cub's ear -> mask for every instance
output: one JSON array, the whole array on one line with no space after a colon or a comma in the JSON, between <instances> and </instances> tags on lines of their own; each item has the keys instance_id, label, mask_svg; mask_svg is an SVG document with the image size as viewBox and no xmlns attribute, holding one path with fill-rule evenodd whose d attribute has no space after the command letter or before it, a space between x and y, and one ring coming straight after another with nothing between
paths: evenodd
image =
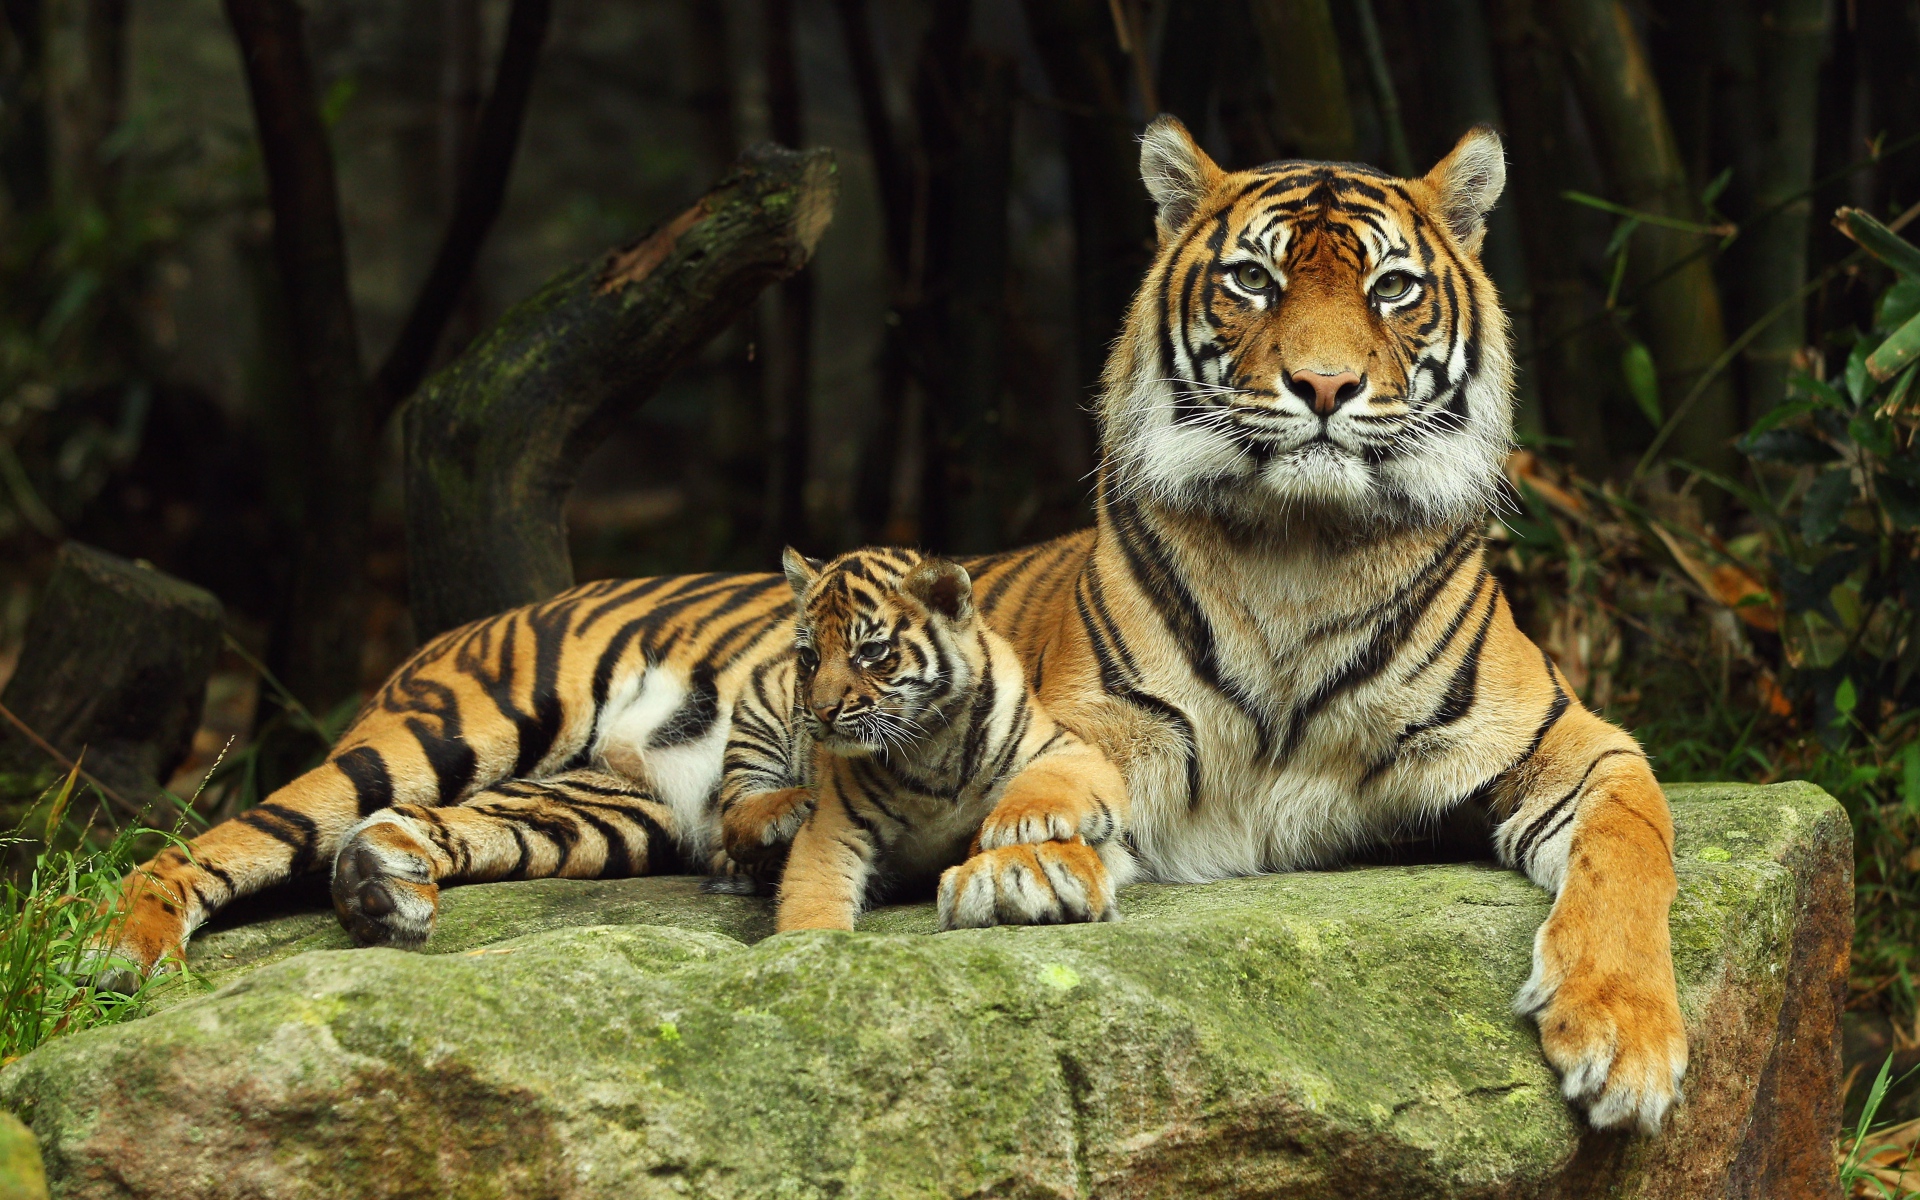
<instances>
[{"instance_id":1,"label":"cub's ear","mask_svg":"<svg viewBox=\"0 0 1920 1200\"><path fill-rule=\"evenodd\" d=\"M782 562L784 574L796 598L803 597L808 588L817 579L824 564L821 560L807 558L790 546L783 549Z\"/></svg>"},{"instance_id":2,"label":"cub's ear","mask_svg":"<svg viewBox=\"0 0 1920 1200\"><path fill-rule=\"evenodd\" d=\"M1486 214L1493 208L1504 187L1506 176L1503 145L1498 133L1489 125L1479 125L1468 131L1449 154L1428 173L1424 181L1434 192L1440 215L1464 251L1477 256L1484 237Z\"/></svg>"},{"instance_id":3,"label":"cub's ear","mask_svg":"<svg viewBox=\"0 0 1920 1200\"><path fill-rule=\"evenodd\" d=\"M1141 175L1147 189L1157 206L1157 228L1162 244L1177 234L1192 220L1204 200L1218 184L1224 173L1192 138L1184 125L1176 117L1162 114L1149 125L1141 139Z\"/></svg>"},{"instance_id":4,"label":"cub's ear","mask_svg":"<svg viewBox=\"0 0 1920 1200\"><path fill-rule=\"evenodd\" d=\"M951 623L958 624L966 622L973 615L972 582L967 571L957 563L948 560L930 559L920 564L902 581L902 590Z\"/></svg>"}]
</instances>

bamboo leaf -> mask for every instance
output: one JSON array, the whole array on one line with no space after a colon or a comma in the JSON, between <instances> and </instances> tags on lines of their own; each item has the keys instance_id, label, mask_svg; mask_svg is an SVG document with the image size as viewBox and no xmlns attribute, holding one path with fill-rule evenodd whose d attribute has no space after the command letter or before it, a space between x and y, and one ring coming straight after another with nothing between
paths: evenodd
<instances>
[{"instance_id":1,"label":"bamboo leaf","mask_svg":"<svg viewBox=\"0 0 1920 1200\"><path fill-rule=\"evenodd\" d=\"M1911 279L1920 279L1920 247L1916 247L1862 209L1843 206L1835 212L1834 224L1837 229L1904 277Z\"/></svg>"},{"instance_id":2,"label":"bamboo leaf","mask_svg":"<svg viewBox=\"0 0 1920 1200\"><path fill-rule=\"evenodd\" d=\"M1757 460L1796 465L1811 465L1836 461L1840 456L1839 452L1829 443L1796 430L1786 429L1775 429L1742 439L1735 447L1746 456Z\"/></svg>"},{"instance_id":3,"label":"bamboo leaf","mask_svg":"<svg viewBox=\"0 0 1920 1200\"><path fill-rule=\"evenodd\" d=\"M1920 316L1914 316L1892 334L1864 359L1864 368L1876 383L1882 383L1920 358Z\"/></svg>"},{"instance_id":4,"label":"bamboo leaf","mask_svg":"<svg viewBox=\"0 0 1920 1200\"><path fill-rule=\"evenodd\" d=\"M1920 313L1920 279L1901 277L1883 293L1876 306L1875 324L1877 328L1891 331L1899 328Z\"/></svg>"},{"instance_id":5,"label":"bamboo leaf","mask_svg":"<svg viewBox=\"0 0 1920 1200\"><path fill-rule=\"evenodd\" d=\"M1838 528L1841 517L1852 499L1854 490L1850 471L1844 468L1823 471L1814 481L1806 495L1802 512L1802 534L1810 544L1824 543Z\"/></svg>"},{"instance_id":6,"label":"bamboo leaf","mask_svg":"<svg viewBox=\"0 0 1920 1200\"><path fill-rule=\"evenodd\" d=\"M1847 393L1856 408L1863 404L1877 385L1877 381L1872 380L1867 365L1870 349L1867 339L1863 337L1857 340L1849 354L1843 378Z\"/></svg>"},{"instance_id":7,"label":"bamboo leaf","mask_svg":"<svg viewBox=\"0 0 1920 1200\"><path fill-rule=\"evenodd\" d=\"M1725 237L1737 233L1738 227L1727 223L1708 225L1634 209L1577 190L1562 190L1562 197L1573 202L1652 225L1708 236Z\"/></svg>"},{"instance_id":8,"label":"bamboo leaf","mask_svg":"<svg viewBox=\"0 0 1920 1200\"><path fill-rule=\"evenodd\" d=\"M1621 369L1629 389L1640 409L1657 430L1664 421L1660 400L1657 373L1651 353L1645 344L1634 340L1622 354Z\"/></svg>"}]
</instances>

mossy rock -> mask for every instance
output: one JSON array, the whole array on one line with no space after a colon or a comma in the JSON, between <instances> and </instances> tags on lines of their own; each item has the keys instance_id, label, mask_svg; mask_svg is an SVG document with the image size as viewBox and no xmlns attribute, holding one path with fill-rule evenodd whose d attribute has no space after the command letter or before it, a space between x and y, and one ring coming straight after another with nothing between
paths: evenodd
<instances>
[{"instance_id":1,"label":"mossy rock","mask_svg":"<svg viewBox=\"0 0 1920 1200\"><path fill-rule=\"evenodd\" d=\"M701 894L689 879L519 883L450 890L428 953L349 949L327 913L294 915L202 936L191 959L199 979L172 983L146 1019L55 1041L0 1072L0 1103L28 1116L42 1141L56 1196L299 1197L1166 1197L1836 1196L1831 1153L1837 1118L1837 1015L1850 921L1850 831L1843 812L1816 787L1673 787L1681 886L1671 925L1693 1056L1687 1098L1658 1138L1593 1134L1562 1102L1531 1025L1509 1013L1548 899L1518 875L1483 864L1377 868L1126 889L1119 924L934 933L925 905L879 910L857 932L772 935L765 901Z\"/></svg>"},{"instance_id":2,"label":"mossy rock","mask_svg":"<svg viewBox=\"0 0 1920 1200\"><path fill-rule=\"evenodd\" d=\"M33 1133L16 1116L0 1111L0 1200L47 1200L48 1190L38 1145Z\"/></svg>"}]
</instances>

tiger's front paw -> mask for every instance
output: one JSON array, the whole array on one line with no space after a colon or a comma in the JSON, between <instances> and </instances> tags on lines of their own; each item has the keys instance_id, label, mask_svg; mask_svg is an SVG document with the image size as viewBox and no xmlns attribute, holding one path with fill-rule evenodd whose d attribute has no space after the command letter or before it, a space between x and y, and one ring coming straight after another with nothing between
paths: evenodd
<instances>
[{"instance_id":1,"label":"tiger's front paw","mask_svg":"<svg viewBox=\"0 0 1920 1200\"><path fill-rule=\"evenodd\" d=\"M1081 806L1069 799L1061 799L1044 793L1021 795L1010 793L988 815L978 832L979 847L989 850L1018 845L1031 845L1055 841L1066 842L1081 834Z\"/></svg>"},{"instance_id":2,"label":"tiger's front paw","mask_svg":"<svg viewBox=\"0 0 1920 1200\"><path fill-rule=\"evenodd\" d=\"M437 912L438 886L435 880L448 864L436 862L436 851L414 818L392 809L374 814L349 832L335 860L331 886L333 902L340 921L358 945L417 949L430 937Z\"/></svg>"},{"instance_id":3,"label":"tiger's front paw","mask_svg":"<svg viewBox=\"0 0 1920 1200\"><path fill-rule=\"evenodd\" d=\"M938 894L938 911L941 929L974 928L1005 924L1053 924L1117 920L1113 880L1097 851L1078 839L988 848L942 874Z\"/></svg>"},{"instance_id":4,"label":"tiger's front paw","mask_svg":"<svg viewBox=\"0 0 1920 1200\"><path fill-rule=\"evenodd\" d=\"M1585 1110L1592 1125L1603 1130L1636 1127L1646 1133L1658 1132L1669 1109L1678 1099L1689 1055L1669 957L1661 951L1630 970L1564 951L1567 939L1555 937L1551 920L1537 938L1533 972L1515 1000L1515 1012L1535 1018L1546 1057L1561 1075L1564 1097Z\"/></svg>"},{"instance_id":5,"label":"tiger's front paw","mask_svg":"<svg viewBox=\"0 0 1920 1200\"><path fill-rule=\"evenodd\" d=\"M784 858L788 846L816 805L811 789L795 787L748 795L729 807L722 816L722 839L727 857L748 867Z\"/></svg>"}]
</instances>

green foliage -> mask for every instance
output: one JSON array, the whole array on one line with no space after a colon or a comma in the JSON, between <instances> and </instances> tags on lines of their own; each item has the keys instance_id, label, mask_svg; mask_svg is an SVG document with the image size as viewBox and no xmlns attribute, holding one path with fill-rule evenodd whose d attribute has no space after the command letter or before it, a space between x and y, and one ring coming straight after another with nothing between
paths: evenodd
<instances>
[{"instance_id":1,"label":"green foliage","mask_svg":"<svg viewBox=\"0 0 1920 1200\"><path fill-rule=\"evenodd\" d=\"M1917 1194L1913 1188L1904 1185L1904 1178L1915 1154L1913 1122L1892 1129L1877 1122L1878 1113L1889 1091L1905 1081L1912 1071L1897 1080L1890 1079L1894 1056L1889 1055L1880 1068L1871 1086L1856 1127L1851 1136L1844 1139L1837 1171L1844 1195L1877 1197L1883 1200L1907 1200ZM1902 1182L1888 1182L1888 1174Z\"/></svg>"},{"instance_id":2,"label":"green foliage","mask_svg":"<svg viewBox=\"0 0 1920 1200\"><path fill-rule=\"evenodd\" d=\"M61 825L74 792L77 771L66 778L47 822L48 842L40 848L24 880L0 879L0 1064L22 1055L53 1037L126 1019L140 1013L145 991L130 995L95 989L87 982L95 969L133 965L100 958L94 948L108 942L120 917L114 906L122 880L139 856L135 845L157 831L131 828L119 832L104 848L91 845L86 830L62 832ZM34 841L19 829L0 837L0 845L17 845Z\"/></svg>"}]
</instances>

